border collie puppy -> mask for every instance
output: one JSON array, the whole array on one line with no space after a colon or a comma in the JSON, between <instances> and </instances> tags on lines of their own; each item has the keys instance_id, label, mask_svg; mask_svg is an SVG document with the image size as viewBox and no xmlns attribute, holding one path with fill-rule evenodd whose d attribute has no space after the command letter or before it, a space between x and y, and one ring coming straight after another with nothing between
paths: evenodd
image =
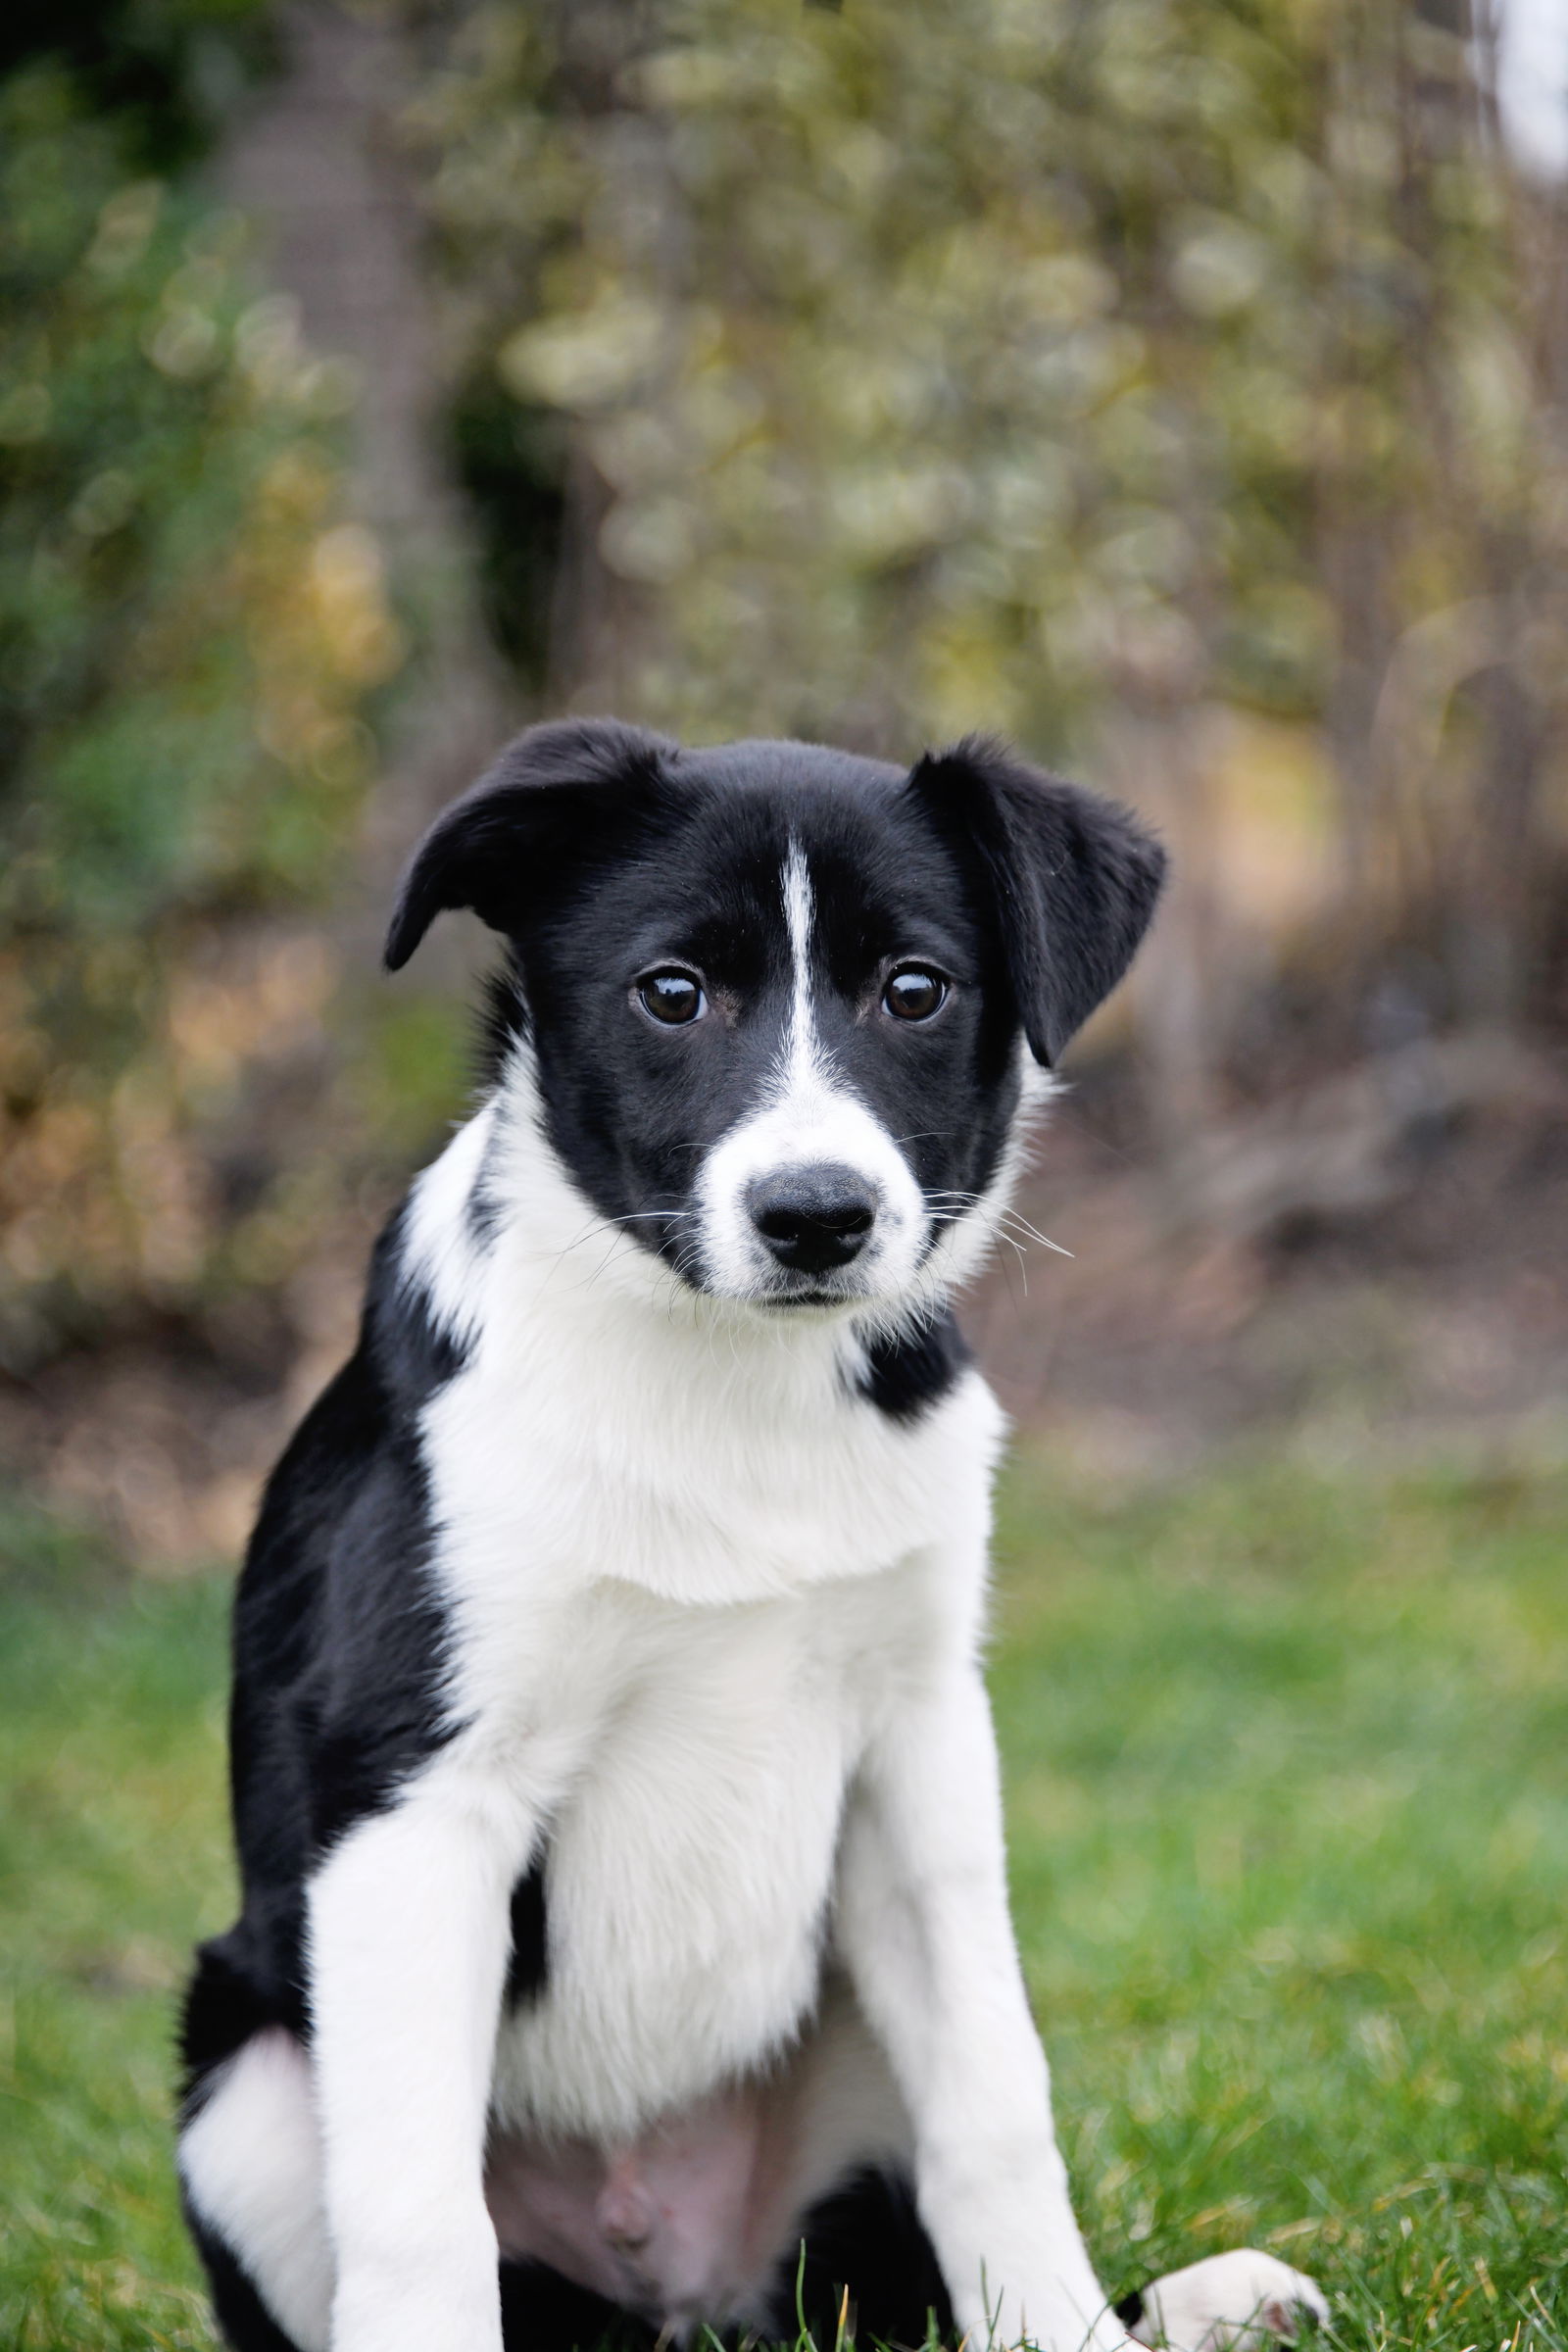
<instances>
[{"instance_id":1,"label":"border collie puppy","mask_svg":"<svg viewBox=\"0 0 1568 2352\"><path fill-rule=\"evenodd\" d=\"M949 1299L991 1246L1048 1069L1131 958L1156 900L1162 854L1125 813L974 740L904 769L811 746L758 741L697 752L610 721L536 727L437 820L415 857L386 944L395 970L444 907L471 907L505 939L488 1092L379 1240L357 1351L304 1421L269 1486L236 1601L231 1772L243 1912L199 1957L185 2011L179 2173L221 2327L237 2352L554 2352L692 2336L795 2335L798 2307L831 2338L847 2289L860 2335L920 2344L929 2328L1068 2352L1124 2345L1077 2233L1007 1911L997 1762L981 1668L990 1492L1003 1419L953 1325ZM1271 2257L1240 2252L1164 2280L1126 2321L1189 2349L1286 2332L1318 2290Z\"/></svg>"}]
</instances>

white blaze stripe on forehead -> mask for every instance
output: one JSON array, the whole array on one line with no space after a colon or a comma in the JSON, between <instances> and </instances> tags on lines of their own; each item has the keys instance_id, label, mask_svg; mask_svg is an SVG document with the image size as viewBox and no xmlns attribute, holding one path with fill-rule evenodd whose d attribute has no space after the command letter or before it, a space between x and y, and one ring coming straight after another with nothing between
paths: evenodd
<instances>
[{"instance_id":1,"label":"white blaze stripe on forehead","mask_svg":"<svg viewBox=\"0 0 1568 2352\"><path fill-rule=\"evenodd\" d=\"M784 1075L786 1084L798 1074L804 1075L816 1067L817 1048L812 1012L810 967L811 937L814 917L814 897L807 862L798 841L791 836L782 874L782 895L792 966L791 1007Z\"/></svg>"},{"instance_id":2,"label":"white blaze stripe on forehead","mask_svg":"<svg viewBox=\"0 0 1568 2352\"><path fill-rule=\"evenodd\" d=\"M811 958L816 905L808 865L800 843L792 836L781 870L781 900L790 959L790 1003L779 1051L752 1108L710 1151L696 1187L700 1244L710 1287L728 1296L760 1296L773 1287L778 1269L753 1223L747 1198L757 1180L803 1167L830 1164L851 1168L871 1187L877 1201L876 1220L868 1246L842 1278L823 1284L848 1298L887 1299L901 1296L918 1272L927 1221L923 1195L896 1140L844 1081L821 1042L815 1011Z\"/></svg>"}]
</instances>

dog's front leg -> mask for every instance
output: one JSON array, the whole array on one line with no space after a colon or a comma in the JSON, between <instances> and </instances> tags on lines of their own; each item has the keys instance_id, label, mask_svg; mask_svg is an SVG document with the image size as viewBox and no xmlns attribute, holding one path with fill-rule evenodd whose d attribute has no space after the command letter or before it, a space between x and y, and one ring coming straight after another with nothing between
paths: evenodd
<instances>
[{"instance_id":1,"label":"dog's front leg","mask_svg":"<svg viewBox=\"0 0 1568 2352\"><path fill-rule=\"evenodd\" d=\"M973 2344L1032 2342L1055 2352L1123 2345L1126 2335L1107 2310L1075 2223L1053 2123L1047 2064L1030 2014L1007 1906L998 1763L988 1701L977 1665L957 1658L884 1727L863 1761L846 1821L837 1914L841 1949L872 2029L883 2042L913 2126L916 2200L953 2298L956 2320Z\"/></svg>"},{"instance_id":2,"label":"dog's front leg","mask_svg":"<svg viewBox=\"0 0 1568 2352\"><path fill-rule=\"evenodd\" d=\"M484 2139L495 2037L509 1947L509 1894L517 1855L528 1845L527 1829L484 1791L439 1767L383 1812L358 1824L331 1849L309 1887L309 1959L315 2079L321 2133L327 2223L336 2265L331 2352L502 2352L497 2245L483 2191Z\"/></svg>"}]
</instances>

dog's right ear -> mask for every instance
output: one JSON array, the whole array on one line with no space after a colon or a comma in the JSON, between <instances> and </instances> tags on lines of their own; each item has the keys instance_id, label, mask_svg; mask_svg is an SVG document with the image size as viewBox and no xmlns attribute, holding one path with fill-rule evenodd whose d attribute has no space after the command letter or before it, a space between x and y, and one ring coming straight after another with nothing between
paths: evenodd
<instances>
[{"instance_id":1,"label":"dog's right ear","mask_svg":"<svg viewBox=\"0 0 1568 2352\"><path fill-rule=\"evenodd\" d=\"M387 934L383 960L394 972L409 960L436 914L450 908L470 908L496 931L514 934L559 873L561 859L590 844L601 848L627 822L635 823L656 802L679 748L670 741L612 719L550 721L527 730L507 747L490 770L438 816L423 837L405 875Z\"/></svg>"}]
</instances>

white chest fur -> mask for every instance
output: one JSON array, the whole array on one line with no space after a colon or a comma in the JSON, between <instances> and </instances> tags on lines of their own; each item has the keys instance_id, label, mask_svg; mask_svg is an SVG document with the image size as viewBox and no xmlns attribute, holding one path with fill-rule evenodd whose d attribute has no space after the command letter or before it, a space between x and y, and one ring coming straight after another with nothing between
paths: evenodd
<instances>
[{"instance_id":1,"label":"white chest fur","mask_svg":"<svg viewBox=\"0 0 1568 2352\"><path fill-rule=\"evenodd\" d=\"M648 1460L640 1494L561 1428L529 1466L514 1459L504 1478L474 1476L474 1457L433 1454L432 1493L444 1524L437 1563L461 1632L451 1692L465 1755L529 1794L547 1858L548 1980L544 1992L506 2020L498 2048L495 2108L508 2123L612 2143L775 2056L815 1997L845 1791L871 1730L937 1654L971 1637L979 1609L987 1483L962 1430L996 1411L978 1381L949 1406L954 1444L945 1481L894 1475L874 1409L840 1396L839 1416L868 1428L859 1483L835 1517L847 1466L774 1465L795 1495L769 1516L766 1486L735 1489L692 1462Z\"/></svg>"},{"instance_id":2,"label":"white chest fur","mask_svg":"<svg viewBox=\"0 0 1568 2352\"><path fill-rule=\"evenodd\" d=\"M902 1660L887 1626L911 1578L896 1571L800 1597L710 1607L657 1601L627 1587L602 1589L573 1618L576 1655L567 1700L579 1725L578 1763L548 1829L548 1982L543 1994L508 2019L498 2047L495 2109L508 2124L614 2143L775 2056L814 1999L843 1794L872 1712L887 1700Z\"/></svg>"},{"instance_id":3,"label":"white chest fur","mask_svg":"<svg viewBox=\"0 0 1568 2352\"><path fill-rule=\"evenodd\" d=\"M455 1627L450 1695L460 1769L503 1785L537 1823L547 1860L548 1985L502 2026L494 2103L516 2126L612 2142L775 2055L814 1997L845 1791L870 1729L923 1661L976 1637L991 1471L1003 1426L991 1395L973 1373L914 1425L898 1423L856 1393L857 1344L842 1322L735 1320L672 1288L636 1246L551 1198L533 1218L516 1212L481 1264L456 1206L483 1145L483 1118L458 1139L416 1196L412 1254L437 1314L466 1341L466 1364L425 1408L422 1432L436 1538L432 1564Z\"/></svg>"}]
</instances>

